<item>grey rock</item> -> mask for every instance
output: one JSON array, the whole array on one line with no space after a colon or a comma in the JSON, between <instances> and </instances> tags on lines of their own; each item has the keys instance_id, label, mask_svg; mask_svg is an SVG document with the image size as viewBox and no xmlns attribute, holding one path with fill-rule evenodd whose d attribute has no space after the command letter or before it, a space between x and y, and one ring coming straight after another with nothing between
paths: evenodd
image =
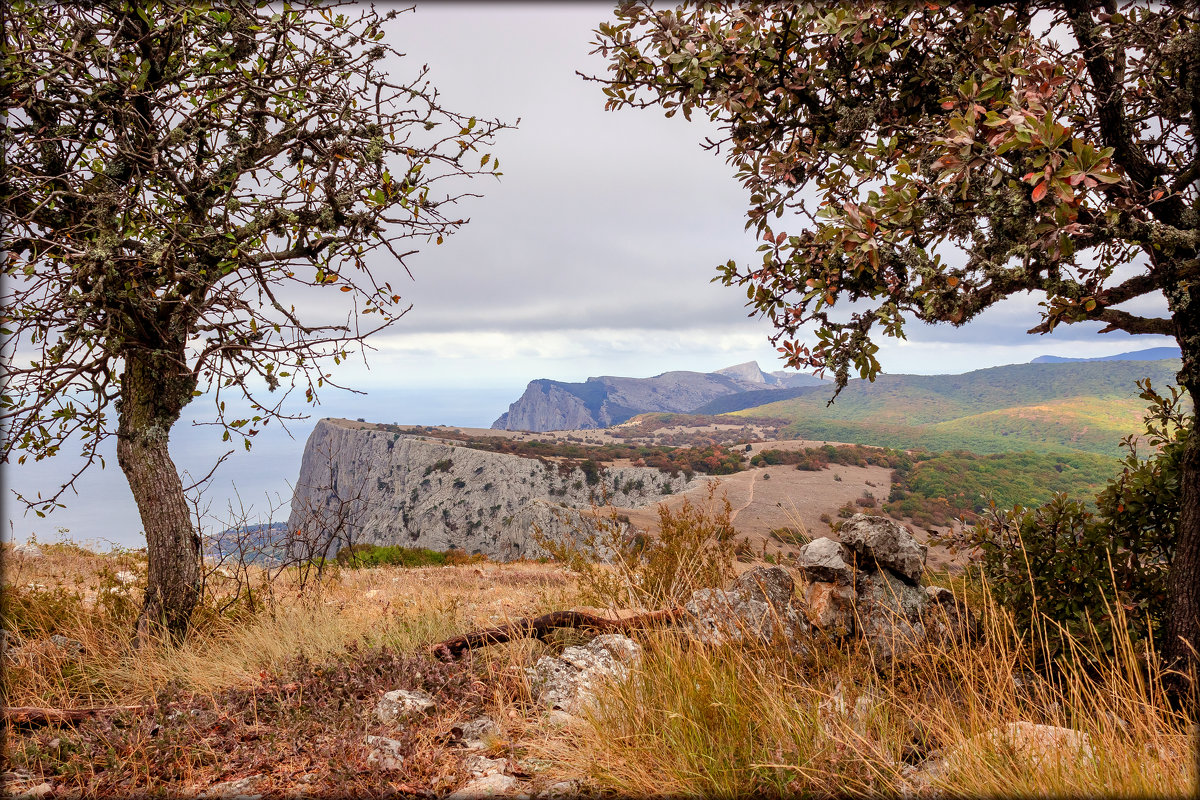
<instances>
[{"instance_id":1,"label":"grey rock","mask_svg":"<svg viewBox=\"0 0 1200 800\"><path fill-rule=\"evenodd\" d=\"M949 589L944 587L930 585L923 588L929 601L941 605L948 605L953 606L955 602L954 593Z\"/></svg>"},{"instance_id":2,"label":"grey rock","mask_svg":"<svg viewBox=\"0 0 1200 800\"><path fill-rule=\"evenodd\" d=\"M888 569L875 572L860 572L858 576L857 595L855 606L857 629L862 638L868 642L877 656L888 659L904 655L925 640L926 630L922 617L928 601L925 592L919 587L909 585Z\"/></svg>"},{"instance_id":3,"label":"grey rock","mask_svg":"<svg viewBox=\"0 0 1200 800\"><path fill-rule=\"evenodd\" d=\"M849 585L853 579L853 558L849 549L843 544L827 537L822 537L813 540L803 546L798 553L798 565L807 580L836 583L840 585Z\"/></svg>"},{"instance_id":4,"label":"grey rock","mask_svg":"<svg viewBox=\"0 0 1200 800\"><path fill-rule=\"evenodd\" d=\"M802 650L806 645L808 626L803 617L793 604L794 583L788 573L780 567L760 567L743 573L727 590L703 589L695 591L684 608L688 614L683 623L684 629L698 640L709 644L738 643L757 640L769 643L781 637L792 650Z\"/></svg>"},{"instance_id":5,"label":"grey rock","mask_svg":"<svg viewBox=\"0 0 1200 800\"><path fill-rule=\"evenodd\" d=\"M259 800L264 793L255 791L261 783L265 782L266 776L261 773L241 778L223 781L213 785L200 794L197 798L220 798L224 800Z\"/></svg>"},{"instance_id":6,"label":"grey rock","mask_svg":"<svg viewBox=\"0 0 1200 800\"><path fill-rule=\"evenodd\" d=\"M367 765L383 771L393 771L401 769L403 765L403 746L400 741L386 737L367 735L366 740L371 749L367 758Z\"/></svg>"},{"instance_id":7,"label":"grey rock","mask_svg":"<svg viewBox=\"0 0 1200 800\"><path fill-rule=\"evenodd\" d=\"M13 552L26 558L34 559L42 557L43 554L41 548L36 544L28 541L27 543L17 544L13 546Z\"/></svg>"},{"instance_id":8,"label":"grey rock","mask_svg":"<svg viewBox=\"0 0 1200 800\"><path fill-rule=\"evenodd\" d=\"M15 654L18 649L22 647L24 643L22 638L16 632L5 629L0 629L0 655L11 653Z\"/></svg>"},{"instance_id":9,"label":"grey rock","mask_svg":"<svg viewBox=\"0 0 1200 800\"><path fill-rule=\"evenodd\" d=\"M43 782L36 785L26 788L19 793L11 795L14 800L35 800L39 798L49 797L53 795L53 785L47 782Z\"/></svg>"},{"instance_id":10,"label":"grey rock","mask_svg":"<svg viewBox=\"0 0 1200 800\"><path fill-rule=\"evenodd\" d=\"M901 525L885 517L856 514L842 525L839 532L842 543L852 549L859 557L859 566L869 569L875 566L893 571L909 584L916 586L923 572L928 548L920 543Z\"/></svg>"},{"instance_id":11,"label":"grey rock","mask_svg":"<svg viewBox=\"0 0 1200 800\"><path fill-rule=\"evenodd\" d=\"M49 637L50 643L56 647L67 652L72 655L79 655L83 653L85 648L82 643L78 641L59 634L54 634Z\"/></svg>"},{"instance_id":12,"label":"grey rock","mask_svg":"<svg viewBox=\"0 0 1200 800\"><path fill-rule=\"evenodd\" d=\"M467 758L464 762L464 767L472 777L478 777L501 773L507 768L507 763L506 759L500 758L493 759L482 755L477 755Z\"/></svg>"},{"instance_id":13,"label":"grey rock","mask_svg":"<svg viewBox=\"0 0 1200 800\"><path fill-rule=\"evenodd\" d=\"M500 726L489 717L483 716L468 722L453 726L451 732L452 740L460 746L470 750L484 749L490 740L498 739L501 734Z\"/></svg>"},{"instance_id":14,"label":"grey rock","mask_svg":"<svg viewBox=\"0 0 1200 800\"><path fill-rule=\"evenodd\" d=\"M578 796L582 787L581 783L577 780L564 780L552 784L542 789L537 795L538 798L565 798Z\"/></svg>"},{"instance_id":15,"label":"grey rock","mask_svg":"<svg viewBox=\"0 0 1200 800\"><path fill-rule=\"evenodd\" d=\"M538 528L550 539L565 540L595 528L590 512L592 498L607 490L613 505L632 509L655 505L669 492L678 494L707 479L672 477L652 467L604 467L600 485L591 485L580 468L563 477L555 464L545 465L535 459L462 447L445 440L425 439L417 433L396 433L382 428L364 427L342 420L319 420L305 445L287 528L299 541L317 541L351 524L357 543L413 547L479 553L500 561L545 555L533 533Z\"/></svg>"},{"instance_id":16,"label":"grey rock","mask_svg":"<svg viewBox=\"0 0 1200 800\"><path fill-rule=\"evenodd\" d=\"M1095 752L1088 734L1074 729L1017 721L993 728L969 739L950 750L945 759L948 769L958 771L971 768L974 760L988 752L1002 751L1013 754L1027 762L1031 768L1092 767L1095 763Z\"/></svg>"},{"instance_id":17,"label":"grey rock","mask_svg":"<svg viewBox=\"0 0 1200 800\"><path fill-rule=\"evenodd\" d=\"M565 647L560 657L544 656L533 667L526 670L535 696L545 706L576 716L594 702L597 689L606 681L618 681L627 677L630 669L640 663L642 648L633 640L618 634L606 634L595 638L583 647L575 646Z\"/></svg>"},{"instance_id":18,"label":"grey rock","mask_svg":"<svg viewBox=\"0 0 1200 800\"><path fill-rule=\"evenodd\" d=\"M376 707L376 715L383 723L391 723L403 721L419 715L423 715L433 712L436 708L436 704L432 696L423 691L395 690L386 693L381 697Z\"/></svg>"},{"instance_id":19,"label":"grey rock","mask_svg":"<svg viewBox=\"0 0 1200 800\"><path fill-rule=\"evenodd\" d=\"M448 796L448 800L475 800L494 797L527 798L527 794L521 791L521 784L516 778L496 772L471 781Z\"/></svg>"}]
</instances>

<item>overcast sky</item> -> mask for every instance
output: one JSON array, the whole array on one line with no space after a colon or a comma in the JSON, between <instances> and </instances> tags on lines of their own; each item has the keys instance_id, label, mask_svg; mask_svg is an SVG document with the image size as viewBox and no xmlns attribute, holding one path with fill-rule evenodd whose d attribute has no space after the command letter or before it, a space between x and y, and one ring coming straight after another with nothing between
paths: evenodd
<instances>
[{"instance_id":1,"label":"overcast sky","mask_svg":"<svg viewBox=\"0 0 1200 800\"><path fill-rule=\"evenodd\" d=\"M340 381L369 390L366 396L327 392L314 414L427 424L489 425L533 378L576 381L602 374L644 377L675 369L707 371L754 359L767 371L782 367L767 339L768 323L747 318L743 291L710 283L717 265L733 257L743 263L755 257L753 237L744 231L746 196L723 157L702 150L700 142L716 130L704 122L664 118L659 110L604 111L601 89L575 73L603 74L605 64L590 54L593 28L610 16L610 4L419 3L415 12L402 14L390 26L391 42L407 56L392 65L404 77L426 63L448 109L521 124L500 135L493 151L502 163L503 178L479 180L473 188L484 195L462 207L472 222L453 237L409 261L415 279L402 291L414 308L388 332L375 336L367 367L355 360L338 371ZM1037 297L1012 299L967 327L913 325L907 342L881 342L879 357L887 373L944 373L1025 361L1044 353L1075 356L1100 355L1173 343L1164 337L1097 336L1095 326L1066 326L1051 336L1029 337L1023 332L1037 322ZM17 540L35 532L44 540L63 526L77 539L106 539L130 546L141 544L140 525L123 477L110 457L108 469L94 473L62 510L45 520L24 517L12 501L4 506ZM250 501L270 491L286 497L288 481L294 481L310 422L291 425L292 437L268 429L250 454L238 454L218 472L211 494L219 508L236 484ZM186 416L172 436L173 451L181 466L201 475L221 448L210 428L190 428ZM28 491L61 479L71 466L67 454L44 464L5 467L6 484ZM209 413L201 399L190 410L197 419Z\"/></svg>"}]
</instances>

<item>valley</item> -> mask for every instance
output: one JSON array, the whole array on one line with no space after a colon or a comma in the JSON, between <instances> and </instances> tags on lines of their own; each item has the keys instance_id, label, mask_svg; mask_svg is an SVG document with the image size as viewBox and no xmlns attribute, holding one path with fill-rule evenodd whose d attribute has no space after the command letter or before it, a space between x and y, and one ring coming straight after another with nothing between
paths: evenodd
<instances>
[{"instance_id":1,"label":"valley","mask_svg":"<svg viewBox=\"0 0 1200 800\"><path fill-rule=\"evenodd\" d=\"M675 511L686 502L701 503L715 482L717 500L730 503L739 557L746 562L788 563L807 540L829 534L838 521L860 511L886 515L907 525L921 542L976 518L992 501L1000 508L1040 505L1059 492L1089 500L1116 471L1121 439L1137 430L1145 406L1135 382L1144 378L1160 389L1170 384L1179 363L1154 350L1113 360L1073 361L1046 359L954 375L883 375L873 382L851 381L830 406L831 386L785 373L765 373L753 362L710 373L670 372L648 379L604 377L579 384L537 380L491 429L329 419L320 421L306 447L288 527L302 542L332 536L339 541L463 552L502 561L544 557L538 538L582 537L598 513L617 518L632 536L655 533L660 505ZM572 420L581 426L543 430L511 430L513 420ZM964 561L935 544L930 551L930 566L958 568ZM586 406L596 413L585 420L572 410ZM556 407L558 391L571 396ZM690 412L661 410L693 406Z\"/></svg>"}]
</instances>

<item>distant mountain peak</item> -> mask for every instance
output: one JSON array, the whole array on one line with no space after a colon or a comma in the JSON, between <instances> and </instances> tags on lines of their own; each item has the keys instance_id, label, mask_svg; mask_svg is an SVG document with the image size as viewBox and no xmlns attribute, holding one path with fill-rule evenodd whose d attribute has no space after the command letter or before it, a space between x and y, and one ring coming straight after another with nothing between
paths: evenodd
<instances>
[{"instance_id":1,"label":"distant mountain peak","mask_svg":"<svg viewBox=\"0 0 1200 800\"><path fill-rule=\"evenodd\" d=\"M716 370L714 374L720 374L746 382L758 384L764 384L768 383L768 378L762 371L756 361L752 360L747 362Z\"/></svg>"},{"instance_id":2,"label":"distant mountain peak","mask_svg":"<svg viewBox=\"0 0 1200 800\"><path fill-rule=\"evenodd\" d=\"M1035 364L1089 362L1098 361L1152 361L1177 358L1181 358L1181 349L1177 346L1166 346L1127 352L1108 356L1085 358L1045 355L1034 358L1029 362Z\"/></svg>"}]
</instances>

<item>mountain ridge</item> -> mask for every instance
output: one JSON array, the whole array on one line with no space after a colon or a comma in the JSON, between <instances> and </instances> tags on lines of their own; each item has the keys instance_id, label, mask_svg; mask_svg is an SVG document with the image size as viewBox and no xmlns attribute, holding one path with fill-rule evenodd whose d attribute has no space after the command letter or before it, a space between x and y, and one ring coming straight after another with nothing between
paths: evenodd
<instances>
[{"instance_id":1,"label":"mountain ridge","mask_svg":"<svg viewBox=\"0 0 1200 800\"><path fill-rule=\"evenodd\" d=\"M783 371L763 372L755 360L707 373L688 371L670 371L646 378L611 376L588 377L586 381L574 383L542 378L530 381L524 393L491 425L492 429L536 431L603 428L621 423L641 413L656 412L689 413L719 398L754 392L787 392L807 386L825 385L825 381L814 376Z\"/></svg>"}]
</instances>

